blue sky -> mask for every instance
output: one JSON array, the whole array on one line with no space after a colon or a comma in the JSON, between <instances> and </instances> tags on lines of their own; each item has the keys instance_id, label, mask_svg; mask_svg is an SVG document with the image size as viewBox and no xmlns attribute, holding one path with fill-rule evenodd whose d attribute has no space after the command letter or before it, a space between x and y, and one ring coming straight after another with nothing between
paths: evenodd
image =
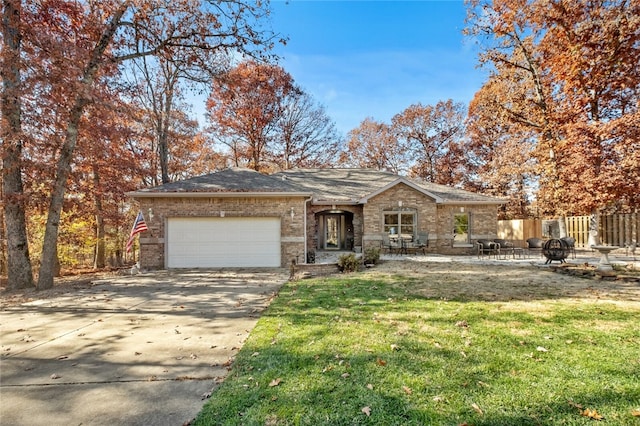
<instances>
[{"instance_id":1,"label":"blue sky","mask_svg":"<svg viewBox=\"0 0 640 426\"><path fill-rule=\"evenodd\" d=\"M290 38L287 46L277 46L276 51L282 58L280 64L306 92L325 107L342 135L355 128L367 117L389 123L393 116L415 103L434 105L440 100L450 99L468 104L485 79L484 71L477 69L477 56L472 42L462 35L466 12L463 0L431 1L296 0L288 1L276 0L272 2L272 30Z\"/></svg>"}]
</instances>

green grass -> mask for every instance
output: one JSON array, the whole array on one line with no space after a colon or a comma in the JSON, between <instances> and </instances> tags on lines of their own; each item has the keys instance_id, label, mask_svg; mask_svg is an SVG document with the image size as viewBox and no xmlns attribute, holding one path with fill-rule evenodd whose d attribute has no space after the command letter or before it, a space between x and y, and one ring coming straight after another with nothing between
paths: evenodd
<instances>
[{"instance_id":1,"label":"green grass","mask_svg":"<svg viewBox=\"0 0 640 426\"><path fill-rule=\"evenodd\" d=\"M595 410L605 418L601 423L614 425L640 425L640 418L631 414L640 407L640 314L636 306L588 299L549 299L502 301L427 299L416 294L417 280L395 276L372 279L358 274L288 283L261 318L237 357L228 377L213 394L193 424L200 425L493 425L591 425L595 420L581 414L583 409ZM368 417L362 410L367 406L371 410Z\"/></svg>"}]
</instances>

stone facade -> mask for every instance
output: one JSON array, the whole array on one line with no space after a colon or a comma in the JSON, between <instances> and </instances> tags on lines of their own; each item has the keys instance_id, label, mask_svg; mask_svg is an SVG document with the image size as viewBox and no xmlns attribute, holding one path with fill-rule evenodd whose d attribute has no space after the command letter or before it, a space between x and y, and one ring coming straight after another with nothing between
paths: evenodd
<instances>
[{"instance_id":1,"label":"stone facade","mask_svg":"<svg viewBox=\"0 0 640 426\"><path fill-rule=\"evenodd\" d=\"M141 246L140 261L141 267L148 269L165 269L166 262L165 231L168 217L272 217L279 216L281 220L281 259L283 268L288 266L293 258L302 261L304 257L304 199L297 197L286 198L256 197L239 197L235 198L225 197L216 198L184 197L168 197L164 198L139 198L140 208L144 215L149 230L141 234L140 241ZM291 214L292 208L294 213L293 218Z\"/></svg>"}]
</instances>

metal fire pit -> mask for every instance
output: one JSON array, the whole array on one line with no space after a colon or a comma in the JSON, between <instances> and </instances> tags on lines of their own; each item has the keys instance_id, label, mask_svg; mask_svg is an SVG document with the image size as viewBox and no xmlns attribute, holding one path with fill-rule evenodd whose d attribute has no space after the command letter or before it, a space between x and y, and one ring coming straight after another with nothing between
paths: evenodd
<instances>
[{"instance_id":1,"label":"metal fire pit","mask_svg":"<svg viewBox=\"0 0 640 426\"><path fill-rule=\"evenodd\" d=\"M548 264L555 260L561 263L565 263L569 252L569 247L567 243L563 240L559 239L550 239L544 243L542 251L543 255L547 258L545 264Z\"/></svg>"}]
</instances>

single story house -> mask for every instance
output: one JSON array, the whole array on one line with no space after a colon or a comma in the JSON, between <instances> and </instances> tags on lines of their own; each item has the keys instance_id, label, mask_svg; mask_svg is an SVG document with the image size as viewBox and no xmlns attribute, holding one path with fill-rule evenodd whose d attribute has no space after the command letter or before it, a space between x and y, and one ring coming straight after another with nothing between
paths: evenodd
<instances>
[{"instance_id":1,"label":"single story house","mask_svg":"<svg viewBox=\"0 0 640 426\"><path fill-rule=\"evenodd\" d=\"M495 238L497 231L497 209L503 200L433 183L415 180L380 170L341 168L287 170L269 175L242 168L230 168L219 172L127 193L139 203L149 229L140 235L140 266L146 269L209 267L285 267L293 261L304 263L312 260L315 252L323 250L350 250L359 252L371 247L379 247L389 238L428 239L427 252L450 254L471 253L475 239Z\"/></svg>"}]
</instances>

